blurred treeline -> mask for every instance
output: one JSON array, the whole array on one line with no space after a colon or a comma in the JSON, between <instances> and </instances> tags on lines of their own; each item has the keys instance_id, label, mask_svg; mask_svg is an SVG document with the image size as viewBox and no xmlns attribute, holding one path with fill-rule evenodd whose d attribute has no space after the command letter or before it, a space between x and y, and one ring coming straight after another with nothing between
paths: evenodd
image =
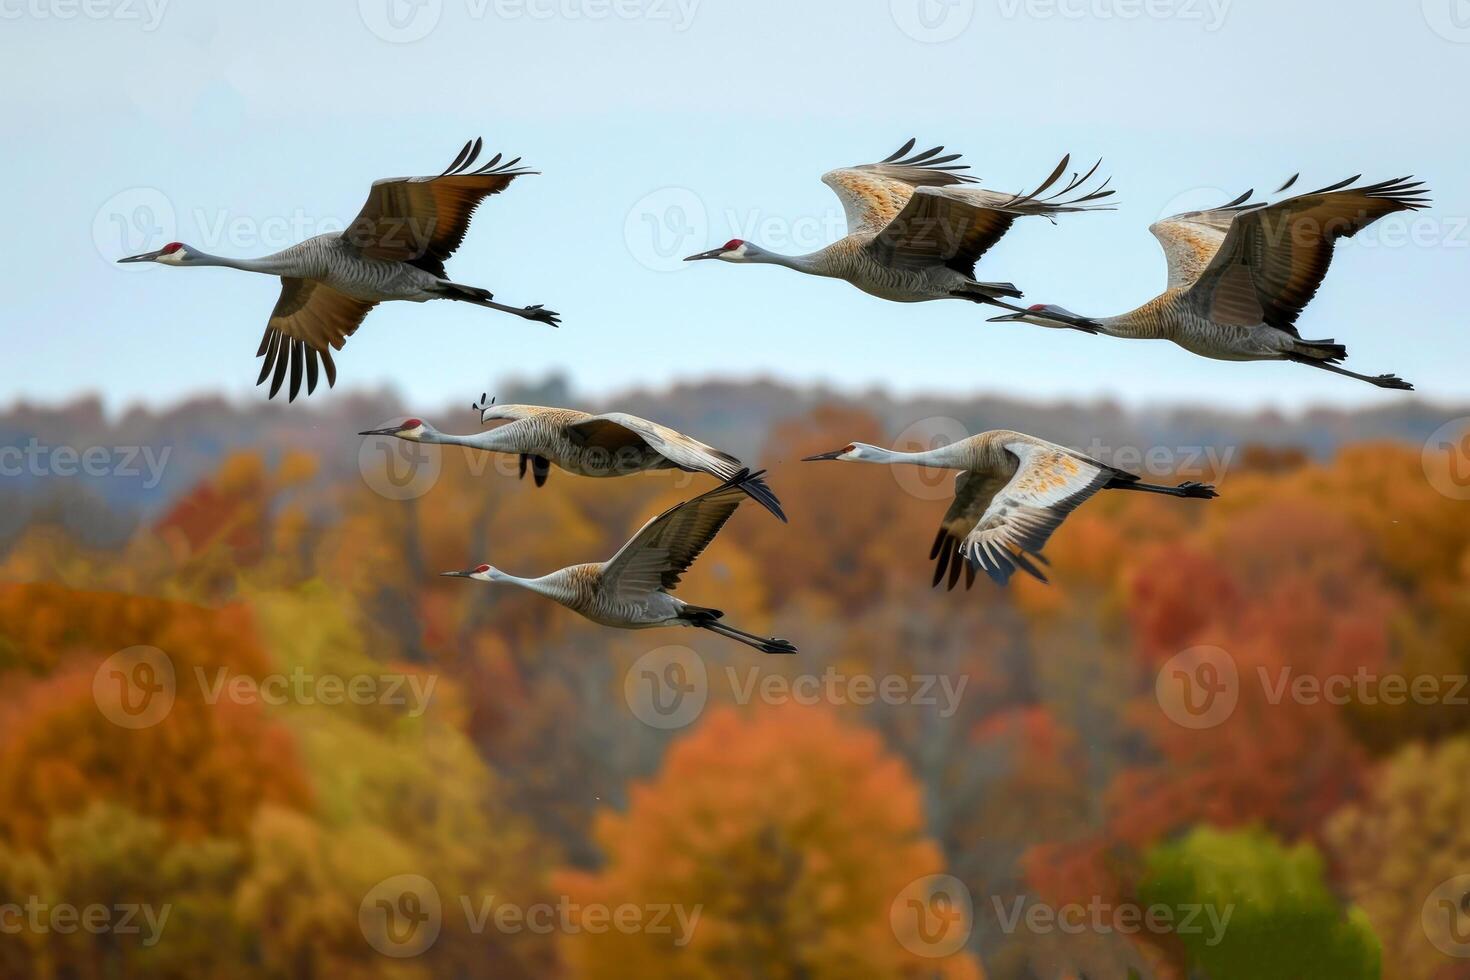
<instances>
[{"instance_id":1,"label":"blurred treeline","mask_svg":"<svg viewBox=\"0 0 1470 980\"><path fill-rule=\"evenodd\" d=\"M407 413L373 398L244 411L213 403L106 422L89 407L6 415L6 442L174 446L165 479L150 490L116 479L6 478L11 506L0 575L0 897L39 895L55 901L170 904L173 915L156 946L88 932L0 935L0 975L58 977L859 977L1126 978L1470 978L1470 962L1442 953L1424 926L1425 902L1442 882L1470 870L1470 709L1456 704L1313 703L1272 694L1255 678L1470 674L1470 506L1434 490L1417 441L1448 417L1425 408L1283 419L938 401L840 400L774 386L729 384L637 396L620 404L767 465L791 525L745 507L679 588L688 600L722 607L743 628L794 638L802 655L773 659L695 631L622 633L593 626L535 596L436 576L483 560L522 575L609 556L643 520L709 482L677 473L591 481L554 470L544 489L451 448L427 493L387 500L358 472L356 431ZM853 440L881 443L934 414L978 428L1005 425L1078 446L1233 448L1214 503L1107 493L1075 512L1049 546L1052 584L932 591L927 554L949 481L875 467L794 462ZM376 953L359 928L359 904L378 881L422 874L445 896L494 896L506 902L676 902L705 907L700 929L685 948L653 935L476 932L452 914L430 950L402 960ZM917 704L738 705L724 668L743 672L968 678L954 714ZM434 678L427 711L396 704L251 703L216 697L194 679L226 673ZM1014 902L1233 907L1225 937L1026 928L1004 915ZM687 644L709 665L709 705L691 726L660 731L630 711L623 680L635 659L663 644ZM958 876L975 900L967 951L935 961L895 940L889 906L910 881L936 872ZM1239 705L1221 724L1197 730L1172 722L1155 696L1160 666L1199 644L1224 649L1239 668ZM177 703L160 723L130 731L99 711L93 682L107 657L140 644L164 650L178 673ZM466 401L458 415L426 416L447 431L478 428ZM1377 428L1402 438L1352 442L1343 435ZM556 390L514 395L556 404Z\"/></svg>"}]
</instances>

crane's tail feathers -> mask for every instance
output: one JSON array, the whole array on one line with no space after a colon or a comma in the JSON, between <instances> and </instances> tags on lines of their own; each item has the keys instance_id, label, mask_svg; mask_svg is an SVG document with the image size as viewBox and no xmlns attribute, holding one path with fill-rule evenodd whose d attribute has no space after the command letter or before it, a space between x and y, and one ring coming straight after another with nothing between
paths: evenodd
<instances>
[{"instance_id":1,"label":"crane's tail feathers","mask_svg":"<svg viewBox=\"0 0 1470 980\"><path fill-rule=\"evenodd\" d=\"M1214 486L1194 481L1187 481L1175 486L1166 486L1144 483L1128 476L1115 478L1104 485L1103 489L1116 489L1138 491L1194 499L1214 499L1220 495Z\"/></svg>"},{"instance_id":2,"label":"crane's tail feathers","mask_svg":"<svg viewBox=\"0 0 1470 980\"><path fill-rule=\"evenodd\" d=\"M300 393L303 375L306 381L306 395L314 394L323 368L330 388L335 385L336 371L328 348L319 351L302 340L289 337L276 328L267 328L255 356L263 358L256 384L261 385L270 377L271 381L268 397L273 398L281 390L289 370L288 401L293 401Z\"/></svg>"},{"instance_id":3,"label":"crane's tail feathers","mask_svg":"<svg viewBox=\"0 0 1470 980\"><path fill-rule=\"evenodd\" d=\"M1338 363L1347 357L1347 348L1331 339L1325 340L1304 340L1296 341L1293 345L1293 352L1314 360L1324 361L1328 363Z\"/></svg>"},{"instance_id":4,"label":"crane's tail feathers","mask_svg":"<svg viewBox=\"0 0 1470 980\"><path fill-rule=\"evenodd\" d=\"M958 297L963 298L979 303L988 303L1003 297L1021 299L1025 294L1012 283L969 282L953 293Z\"/></svg>"}]
</instances>

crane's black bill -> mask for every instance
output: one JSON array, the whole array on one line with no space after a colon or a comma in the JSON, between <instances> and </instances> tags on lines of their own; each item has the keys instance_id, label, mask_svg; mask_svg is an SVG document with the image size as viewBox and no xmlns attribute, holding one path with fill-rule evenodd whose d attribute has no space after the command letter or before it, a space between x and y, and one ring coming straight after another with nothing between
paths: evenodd
<instances>
[{"instance_id":1,"label":"crane's black bill","mask_svg":"<svg viewBox=\"0 0 1470 980\"><path fill-rule=\"evenodd\" d=\"M1019 321L1023 319L1026 313L1012 313L988 318L987 322L1010 322Z\"/></svg>"},{"instance_id":2,"label":"crane's black bill","mask_svg":"<svg viewBox=\"0 0 1470 980\"><path fill-rule=\"evenodd\" d=\"M475 573L476 569L470 569L458 571L446 571L440 573L441 577L462 577L469 578Z\"/></svg>"},{"instance_id":3,"label":"crane's black bill","mask_svg":"<svg viewBox=\"0 0 1470 980\"><path fill-rule=\"evenodd\" d=\"M152 261L164 253L162 249L149 252L143 253L122 258L117 260L118 264Z\"/></svg>"},{"instance_id":4,"label":"crane's black bill","mask_svg":"<svg viewBox=\"0 0 1470 980\"><path fill-rule=\"evenodd\" d=\"M683 261L690 261L712 259L720 257L726 250L723 248L718 248L686 257Z\"/></svg>"},{"instance_id":5,"label":"crane's black bill","mask_svg":"<svg viewBox=\"0 0 1470 980\"><path fill-rule=\"evenodd\" d=\"M847 451L845 446L843 449L835 450L830 452L804 457L801 461L810 461L833 460L837 459Z\"/></svg>"},{"instance_id":6,"label":"crane's black bill","mask_svg":"<svg viewBox=\"0 0 1470 980\"><path fill-rule=\"evenodd\" d=\"M393 435L401 430L401 426L395 426L373 430L367 430L357 433L361 436L384 435Z\"/></svg>"}]
</instances>

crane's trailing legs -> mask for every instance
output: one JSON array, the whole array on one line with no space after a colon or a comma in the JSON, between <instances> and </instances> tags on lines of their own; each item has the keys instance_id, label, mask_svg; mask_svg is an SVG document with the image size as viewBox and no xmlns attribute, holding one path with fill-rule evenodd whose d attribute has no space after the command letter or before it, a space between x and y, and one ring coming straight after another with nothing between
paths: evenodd
<instances>
[{"instance_id":1,"label":"crane's trailing legs","mask_svg":"<svg viewBox=\"0 0 1470 980\"><path fill-rule=\"evenodd\" d=\"M719 621L725 615L721 610L698 606L686 605L681 611L680 616L697 628L706 629L753 647L769 654L795 654L799 651L791 642L780 638L768 638L744 631Z\"/></svg>"},{"instance_id":2,"label":"crane's trailing legs","mask_svg":"<svg viewBox=\"0 0 1470 980\"><path fill-rule=\"evenodd\" d=\"M493 301L493 293L488 290L444 280L440 283L444 298L465 302L522 317L534 321L546 323L554 327L559 326L560 318L556 312L547 310L540 304L522 308L505 305Z\"/></svg>"},{"instance_id":3,"label":"crane's trailing legs","mask_svg":"<svg viewBox=\"0 0 1470 980\"><path fill-rule=\"evenodd\" d=\"M1381 388L1410 391L1414 390L1414 385L1393 374L1387 374L1372 376L1354 372L1323 360L1296 353L1289 353L1283 356L1289 361L1314 367L1371 384Z\"/></svg>"}]
</instances>

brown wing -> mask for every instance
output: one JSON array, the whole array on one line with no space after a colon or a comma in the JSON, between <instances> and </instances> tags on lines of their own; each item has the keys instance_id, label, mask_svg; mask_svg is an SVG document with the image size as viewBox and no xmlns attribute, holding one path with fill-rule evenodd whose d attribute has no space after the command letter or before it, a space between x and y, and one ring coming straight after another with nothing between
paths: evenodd
<instances>
[{"instance_id":1,"label":"brown wing","mask_svg":"<svg viewBox=\"0 0 1470 980\"><path fill-rule=\"evenodd\" d=\"M763 474L741 470L732 480L706 493L677 505L651 520L610 559L603 566L603 584L620 596L634 597L656 591L674 591L682 575L713 539L747 496L747 491L742 485L747 479L758 479Z\"/></svg>"},{"instance_id":2,"label":"brown wing","mask_svg":"<svg viewBox=\"0 0 1470 980\"><path fill-rule=\"evenodd\" d=\"M1093 210L1106 206L1095 203L1113 194L1104 183L1093 191L1083 186L1097 172L1098 164L1084 175L1076 175L1061 189L1046 197L1041 196L1059 181L1071 161L1066 156L1047 180L1031 193L1013 195L968 188L921 188L914 192L907 205L868 245L877 260L892 267L909 268L941 264L973 277L976 261L1007 233L1018 216L1040 216L1052 218L1057 214Z\"/></svg>"},{"instance_id":3,"label":"brown wing","mask_svg":"<svg viewBox=\"0 0 1470 980\"><path fill-rule=\"evenodd\" d=\"M292 277L282 277L282 291L256 354L263 359L257 385L272 377L269 397L274 397L280 389L289 365L291 380L287 401L294 401L300 390L303 372L307 381L307 394L314 392L318 379L318 357L325 371L329 387L335 384L335 367L329 350L334 347L340 349L375 304L353 298L317 281Z\"/></svg>"},{"instance_id":4,"label":"brown wing","mask_svg":"<svg viewBox=\"0 0 1470 980\"><path fill-rule=\"evenodd\" d=\"M940 146L909 156L917 141L911 138L898 150L882 161L833 170L823 175L822 179L836 194L843 205L850 233L876 232L895 218L908 202L916 187L954 185L974 182L975 178L958 172L969 169L967 165L954 163L961 155L938 156L945 149Z\"/></svg>"},{"instance_id":5,"label":"brown wing","mask_svg":"<svg viewBox=\"0 0 1470 980\"><path fill-rule=\"evenodd\" d=\"M1401 211L1421 209L1429 204L1422 182L1399 178L1361 187L1351 187L1357 177L1331 187L1237 214L1215 257L1187 294L1208 317L1224 324L1247 326L1264 323L1296 335L1295 321L1315 295L1328 270L1338 238L1349 237L1386 215Z\"/></svg>"},{"instance_id":6,"label":"brown wing","mask_svg":"<svg viewBox=\"0 0 1470 980\"><path fill-rule=\"evenodd\" d=\"M479 138L466 144L449 168L438 176L395 178L376 181L360 213L343 233L343 238L371 258L410 262L441 278L446 276L443 263L461 245L474 212L483 199L504 189L516 176L535 172L517 167L520 157L502 163L499 152L479 168L472 169L483 145Z\"/></svg>"},{"instance_id":7,"label":"brown wing","mask_svg":"<svg viewBox=\"0 0 1470 980\"><path fill-rule=\"evenodd\" d=\"M932 585L937 586L949 571L948 589L954 590L962 567L966 573L966 590L974 584L976 565L966 562L962 555L962 544L979 521L994 495L1007 481L1006 477L984 477L969 471L958 473L955 478L955 498L943 518L930 553L930 559L937 562Z\"/></svg>"},{"instance_id":8,"label":"brown wing","mask_svg":"<svg viewBox=\"0 0 1470 980\"><path fill-rule=\"evenodd\" d=\"M987 573L996 583L1004 586L1018 568L1042 581L1047 579L1030 559L1041 559L1040 552L1053 532L1075 508L1115 478L1117 472L1059 446L1033 441L1018 440L1006 443L1005 448L1018 459L1018 468L1009 481L995 494L961 548L961 556Z\"/></svg>"}]
</instances>

